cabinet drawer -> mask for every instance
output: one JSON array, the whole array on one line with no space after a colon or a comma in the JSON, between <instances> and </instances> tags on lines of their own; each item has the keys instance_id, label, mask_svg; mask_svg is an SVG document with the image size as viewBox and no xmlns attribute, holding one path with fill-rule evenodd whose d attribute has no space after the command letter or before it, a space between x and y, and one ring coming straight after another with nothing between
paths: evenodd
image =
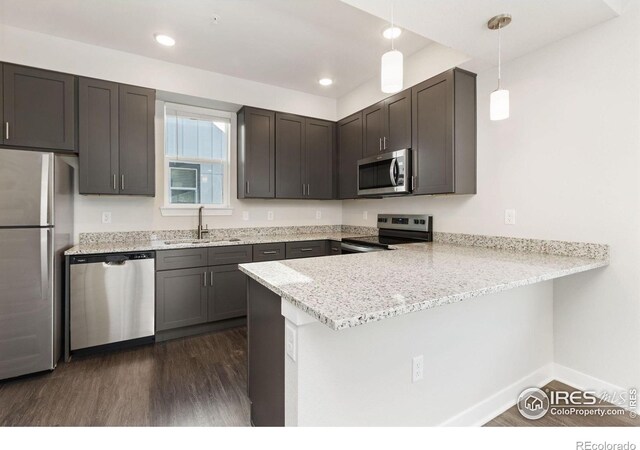
<instances>
[{"instance_id":1,"label":"cabinet drawer","mask_svg":"<svg viewBox=\"0 0 640 450\"><path fill-rule=\"evenodd\" d=\"M268 244L259 244L253 246L253 261L262 261L281 260L285 259L285 243L272 243Z\"/></svg>"},{"instance_id":2,"label":"cabinet drawer","mask_svg":"<svg viewBox=\"0 0 640 450\"><path fill-rule=\"evenodd\" d=\"M156 331L161 331L205 323L207 319L207 299L208 293L206 268L188 269L164 271L156 273Z\"/></svg>"},{"instance_id":3,"label":"cabinet drawer","mask_svg":"<svg viewBox=\"0 0 640 450\"><path fill-rule=\"evenodd\" d=\"M286 243L286 259L324 256L326 251L326 241L321 240L319 241L312 241L294 242Z\"/></svg>"},{"instance_id":4,"label":"cabinet drawer","mask_svg":"<svg viewBox=\"0 0 640 450\"><path fill-rule=\"evenodd\" d=\"M341 242L337 241L327 241L327 250L326 254L329 255L340 255L341 253Z\"/></svg>"},{"instance_id":5,"label":"cabinet drawer","mask_svg":"<svg viewBox=\"0 0 640 450\"><path fill-rule=\"evenodd\" d=\"M208 265L207 258L207 248L195 248L193 249L165 250L156 252L156 270L160 271L164 270L178 269L207 266Z\"/></svg>"},{"instance_id":6,"label":"cabinet drawer","mask_svg":"<svg viewBox=\"0 0 640 450\"><path fill-rule=\"evenodd\" d=\"M217 265L234 264L252 262L252 245L237 245L235 246L214 247L208 249L208 261L209 265Z\"/></svg>"}]
</instances>

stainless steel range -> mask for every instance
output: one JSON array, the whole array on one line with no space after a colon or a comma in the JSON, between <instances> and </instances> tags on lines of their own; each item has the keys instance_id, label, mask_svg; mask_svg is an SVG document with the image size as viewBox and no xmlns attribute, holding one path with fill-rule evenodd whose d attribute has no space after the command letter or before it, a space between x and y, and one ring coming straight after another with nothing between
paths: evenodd
<instances>
[{"instance_id":1,"label":"stainless steel range","mask_svg":"<svg viewBox=\"0 0 640 450\"><path fill-rule=\"evenodd\" d=\"M433 238L433 216L428 215L379 214L377 219L378 235L361 237L348 238L342 239L342 254L375 252L376 251L389 250L392 245L417 242L432 242Z\"/></svg>"}]
</instances>

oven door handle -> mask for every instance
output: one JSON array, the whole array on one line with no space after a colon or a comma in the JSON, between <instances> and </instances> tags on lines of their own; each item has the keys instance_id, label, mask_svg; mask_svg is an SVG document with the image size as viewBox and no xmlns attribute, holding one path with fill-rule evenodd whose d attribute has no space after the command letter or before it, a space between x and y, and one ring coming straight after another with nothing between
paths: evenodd
<instances>
[{"instance_id":1,"label":"oven door handle","mask_svg":"<svg viewBox=\"0 0 640 450\"><path fill-rule=\"evenodd\" d=\"M398 176L397 171L398 173L397 166L397 158L393 158L391 161L389 170L390 180L393 187L397 186L397 180Z\"/></svg>"},{"instance_id":2,"label":"oven door handle","mask_svg":"<svg viewBox=\"0 0 640 450\"><path fill-rule=\"evenodd\" d=\"M361 253L374 252L384 250L384 249L377 247L370 247L357 245L349 243L342 242L340 247L344 250L356 252Z\"/></svg>"}]
</instances>

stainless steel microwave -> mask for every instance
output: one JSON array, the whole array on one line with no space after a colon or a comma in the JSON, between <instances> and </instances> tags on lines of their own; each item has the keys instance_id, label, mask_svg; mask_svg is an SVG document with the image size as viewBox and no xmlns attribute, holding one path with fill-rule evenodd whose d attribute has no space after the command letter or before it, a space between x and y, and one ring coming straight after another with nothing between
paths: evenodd
<instances>
[{"instance_id":1,"label":"stainless steel microwave","mask_svg":"<svg viewBox=\"0 0 640 450\"><path fill-rule=\"evenodd\" d=\"M411 149L403 149L393 152L383 153L370 157L359 160L357 177L358 195L363 196L396 195L407 194L411 192Z\"/></svg>"}]
</instances>

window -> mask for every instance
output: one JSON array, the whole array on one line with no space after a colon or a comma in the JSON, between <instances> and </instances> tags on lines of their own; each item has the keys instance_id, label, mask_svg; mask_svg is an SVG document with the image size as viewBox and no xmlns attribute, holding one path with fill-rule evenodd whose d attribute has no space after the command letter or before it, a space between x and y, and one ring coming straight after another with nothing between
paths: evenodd
<instances>
[{"instance_id":1,"label":"window","mask_svg":"<svg viewBox=\"0 0 640 450\"><path fill-rule=\"evenodd\" d=\"M229 208L229 190L230 186L229 173L230 140L231 128L231 113L177 104L165 104L165 187L166 193L165 208L191 208L202 205L208 208Z\"/></svg>"}]
</instances>

